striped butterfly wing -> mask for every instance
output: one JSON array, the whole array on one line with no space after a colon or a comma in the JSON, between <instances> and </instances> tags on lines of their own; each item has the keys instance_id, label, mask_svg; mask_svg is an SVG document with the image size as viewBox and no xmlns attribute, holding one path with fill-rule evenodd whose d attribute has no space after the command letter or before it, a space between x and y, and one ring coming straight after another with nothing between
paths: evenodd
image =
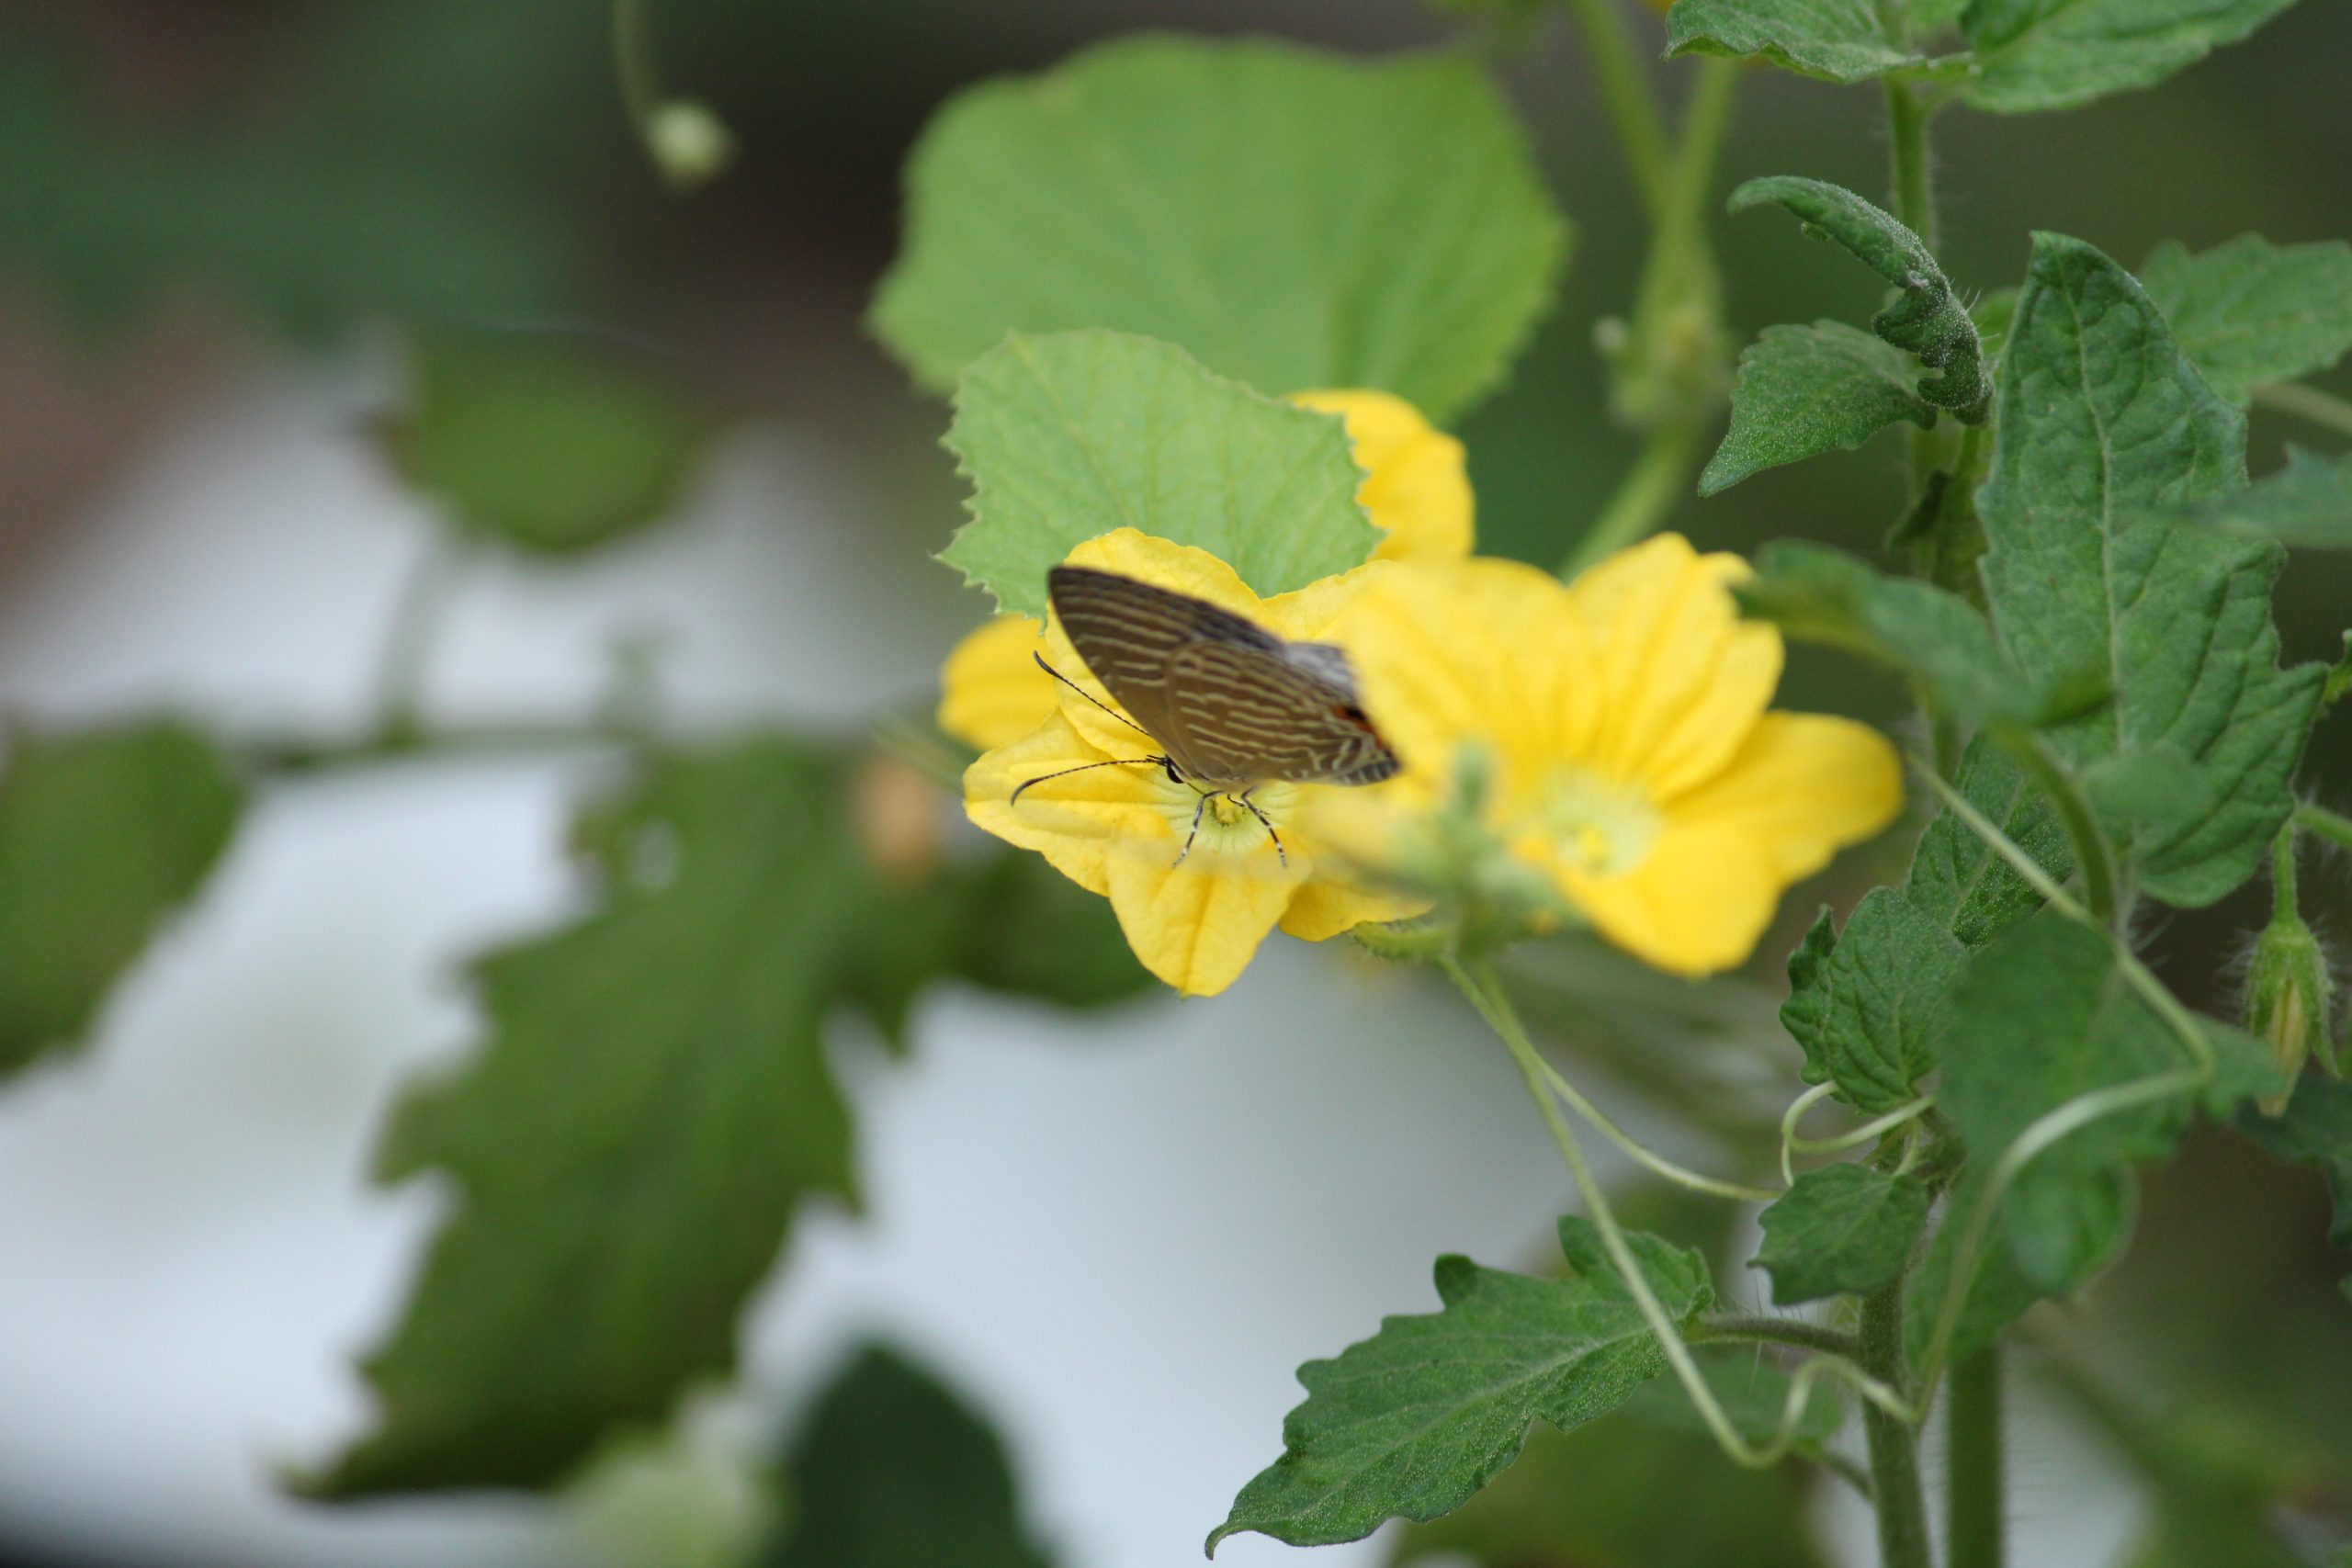
<instances>
[{"instance_id":1,"label":"striped butterfly wing","mask_svg":"<svg viewBox=\"0 0 2352 1568\"><path fill-rule=\"evenodd\" d=\"M1170 705L1170 661L1181 649L1206 644L1254 649L1279 659L1283 642L1252 623L1198 598L1159 588L1122 575L1062 565L1048 573L1049 598L1057 616L1082 660L1133 721L1162 747L1185 776L1203 778L1211 771L1190 754Z\"/></svg>"},{"instance_id":2,"label":"striped butterfly wing","mask_svg":"<svg viewBox=\"0 0 2352 1568\"><path fill-rule=\"evenodd\" d=\"M1365 784L1394 775L1399 763L1357 705L1351 672L1340 649L1321 644L1285 644L1272 650L1202 641L1181 648L1170 659L1170 706L1185 750L1198 761L1202 782L1240 787L1269 781Z\"/></svg>"}]
</instances>

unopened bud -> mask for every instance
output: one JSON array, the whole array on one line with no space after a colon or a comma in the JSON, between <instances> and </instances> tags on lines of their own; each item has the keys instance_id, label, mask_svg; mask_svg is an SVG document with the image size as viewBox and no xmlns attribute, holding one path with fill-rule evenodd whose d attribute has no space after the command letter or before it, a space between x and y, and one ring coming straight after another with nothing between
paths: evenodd
<instances>
[{"instance_id":1,"label":"unopened bud","mask_svg":"<svg viewBox=\"0 0 2352 1568\"><path fill-rule=\"evenodd\" d=\"M2279 910L2262 933L2256 945L2248 975L2245 1022L2247 1032L2269 1042L2289 1088L2259 1103L2264 1114L2277 1115L2284 1108L2306 1060L2315 1053L2332 1072L2331 1030L2335 988L2324 952L2311 928L2293 910Z\"/></svg>"},{"instance_id":2,"label":"unopened bud","mask_svg":"<svg viewBox=\"0 0 2352 1568\"><path fill-rule=\"evenodd\" d=\"M675 187L689 188L707 183L727 168L736 151L735 140L722 121L706 106L692 99L673 99L656 107L644 129L649 150L661 174Z\"/></svg>"}]
</instances>

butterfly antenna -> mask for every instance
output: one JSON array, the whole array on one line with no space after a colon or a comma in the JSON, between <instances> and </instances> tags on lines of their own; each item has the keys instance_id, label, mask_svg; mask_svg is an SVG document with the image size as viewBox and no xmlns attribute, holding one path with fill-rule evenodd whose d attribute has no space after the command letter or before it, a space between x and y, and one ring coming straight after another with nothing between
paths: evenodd
<instances>
[{"instance_id":1,"label":"butterfly antenna","mask_svg":"<svg viewBox=\"0 0 2352 1568\"><path fill-rule=\"evenodd\" d=\"M1286 852L1272 823L1261 808L1246 794L1234 797L1257 818L1265 829L1277 852L1279 863L1287 868Z\"/></svg>"},{"instance_id":2,"label":"butterfly antenna","mask_svg":"<svg viewBox=\"0 0 2352 1568\"><path fill-rule=\"evenodd\" d=\"M1041 654L1033 651L1033 658L1039 668L1054 679L1107 715L1146 739L1157 742L1157 739L1127 716L1096 698L1073 681L1063 675L1045 660Z\"/></svg>"},{"instance_id":3,"label":"butterfly antenna","mask_svg":"<svg viewBox=\"0 0 2352 1568\"><path fill-rule=\"evenodd\" d=\"M1015 805L1025 791L1034 785L1073 773L1103 767L1143 765L1165 765L1166 759L1156 756L1134 759L1115 760L1080 765L1050 773L1026 781L1013 790L1008 799L1007 806Z\"/></svg>"}]
</instances>

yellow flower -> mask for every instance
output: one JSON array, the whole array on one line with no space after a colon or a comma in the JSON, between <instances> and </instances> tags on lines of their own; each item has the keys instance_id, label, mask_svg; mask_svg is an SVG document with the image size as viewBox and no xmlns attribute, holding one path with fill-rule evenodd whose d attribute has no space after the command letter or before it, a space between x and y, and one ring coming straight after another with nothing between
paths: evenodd
<instances>
[{"instance_id":1,"label":"yellow flower","mask_svg":"<svg viewBox=\"0 0 2352 1568\"><path fill-rule=\"evenodd\" d=\"M1680 536L1663 536L1617 555L1567 586L1532 568L1497 560L1401 564L1364 586L1331 634L1351 652L1366 710L1406 765L1381 802L1318 802L1315 829L1373 864L1383 863L1451 794L1468 748L1482 749L1487 779L1482 821L1513 861L1531 869L1607 938L1657 967L1695 976L1737 964L1754 949L1787 886L1824 865L1838 848L1872 836L1901 807L1900 768L1892 747L1871 728L1840 717L1765 711L1781 672L1783 648L1776 627L1740 619L1729 589L1747 570L1735 556L1697 554Z\"/></svg>"},{"instance_id":2,"label":"yellow flower","mask_svg":"<svg viewBox=\"0 0 2352 1568\"><path fill-rule=\"evenodd\" d=\"M1328 939L1363 921L1396 919L1420 911L1428 902L1363 886L1324 857L1299 822L1303 803L1337 787L1268 783L1250 793L1265 821L1226 796L1208 799L1157 765L1090 766L1144 758L1156 750L1152 742L1077 693L1058 686L1056 706L1029 734L985 752L965 773L967 816L980 828L1016 845L1037 851L1073 882L1109 897L1129 943L1148 970L1183 993L1211 996L1229 987L1274 926L1311 942ZM1122 574L1216 603L1288 639L1320 639L1353 593L1391 568L1378 563L1261 602L1223 561L1205 552L1123 528L1076 547L1069 561ZM1055 624L1041 640L1046 660L1102 704L1116 708ZM1199 834L1179 861L1197 814ZM1030 784L1064 769L1087 770Z\"/></svg>"},{"instance_id":3,"label":"yellow flower","mask_svg":"<svg viewBox=\"0 0 2352 1568\"><path fill-rule=\"evenodd\" d=\"M1468 554L1474 539L1474 504L1460 442L1432 427L1412 404L1391 394L1368 389L1301 392L1289 400L1305 407L1342 416L1355 461L1366 473L1356 498L1384 536L1373 555L1375 559L1458 558ZM1032 656L1042 649L1041 628L1034 616L1001 615L969 633L951 653L943 670L943 696L936 717L944 731L980 750L1004 745L1033 731L1057 705L1057 691Z\"/></svg>"}]
</instances>

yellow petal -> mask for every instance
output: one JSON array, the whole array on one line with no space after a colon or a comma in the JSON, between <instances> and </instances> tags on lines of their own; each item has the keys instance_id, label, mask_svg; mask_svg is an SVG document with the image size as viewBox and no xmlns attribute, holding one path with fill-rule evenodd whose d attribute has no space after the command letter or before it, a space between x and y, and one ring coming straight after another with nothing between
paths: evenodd
<instances>
[{"instance_id":1,"label":"yellow petal","mask_svg":"<svg viewBox=\"0 0 2352 1568\"><path fill-rule=\"evenodd\" d=\"M1782 668L1782 644L1776 627L1740 618L1729 587L1747 574L1746 564L1729 554L1699 555L1679 536L1663 535L1618 554L1580 577L1570 590L1576 612L1590 628L1607 716L1589 752L1592 764L1611 778L1641 782L1661 798L1694 787L1718 771L1742 745L1770 700Z\"/></svg>"},{"instance_id":2,"label":"yellow petal","mask_svg":"<svg viewBox=\"0 0 2352 1568\"><path fill-rule=\"evenodd\" d=\"M1638 868L1621 875L1596 878L1565 863L1553 868L1560 889L1609 940L1659 969L1696 976L1732 967L1746 960L1770 923L1783 885L1760 839L1728 828L1672 825L1661 833Z\"/></svg>"},{"instance_id":3,"label":"yellow petal","mask_svg":"<svg viewBox=\"0 0 2352 1568\"><path fill-rule=\"evenodd\" d=\"M1349 604L1332 631L1353 662L1367 713L1406 764L1427 779L1448 777L1456 746L1468 740L1488 748L1504 769L1504 789L1523 788L1558 759L1583 756L1599 716L1587 643L1566 589L1549 575L1518 563L1481 558L1460 562L1401 562L1373 578Z\"/></svg>"},{"instance_id":4,"label":"yellow petal","mask_svg":"<svg viewBox=\"0 0 2352 1568\"><path fill-rule=\"evenodd\" d=\"M1318 861L1314 874L1295 891L1280 922L1282 930L1290 936L1311 942L1321 942L1344 933L1361 923L1399 920L1427 913L1433 906L1430 898L1360 885L1335 874L1331 867Z\"/></svg>"},{"instance_id":5,"label":"yellow petal","mask_svg":"<svg viewBox=\"0 0 2352 1568\"><path fill-rule=\"evenodd\" d=\"M1269 839L1251 851L1227 852L1203 841L1179 864L1173 855L1180 843L1127 837L1112 845L1104 862L1113 908L1137 959L1155 976L1184 994L1208 996L1223 991L1238 977L1288 906L1308 872L1304 857L1278 857Z\"/></svg>"},{"instance_id":6,"label":"yellow petal","mask_svg":"<svg viewBox=\"0 0 2352 1568\"><path fill-rule=\"evenodd\" d=\"M977 826L1012 844L1039 852L1064 874L1093 892L1108 892L1105 853L1118 840L1142 836L1163 841L1169 833L1160 793L1168 784L1164 772L1154 765L1104 766L1108 756L1083 738L1062 714L1057 713L1028 738L982 754L964 774L967 815ZM1172 858L1172 843L1163 852Z\"/></svg>"},{"instance_id":7,"label":"yellow petal","mask_svg":"<svg viewBox=\"0 0 2352 1568\"><path fill-rule=\"evenodd\" d=\"M1004 614L972 630L950 652L942 669L942 696L936 720L944 731L982 750L1008 744L1035 730L1058 706L1058 689L1032 656L1043 649L1041 624L1033 616Z\"/></svg>"},{"instance_id":8,"label":"yellow petal","mask_svg":"<svg viewBox=\"0 0 2352 1568\"><path fill-rule=\"evenodd\" d=\"M1319 580L1306 588L1263 600L1253 618L1269 630L1289 640L1329 641L1337 622L1348 604L1368 584L1392 569L1387 561L1374 560L1347 572Z\"/></svg>"},{"instance_id":9,"label":"yellow petal","mask_svg":"<svg viewBox=\"0 0 2352 1568\"><path fill-rule=\"evenodd\" d=\"M1342 416L1356 464L1366 474L1356 499L1385 535L1374 553L1375 559L1461 558L1472 550L1475 536L1475 500L1466 474L1463 444L1432 426L1411 402L1389 393L1361 389L1297 392L1288 400L1300 406Z\"/></svg>"},{"instance_id":10,"label":"yellow petal","mask_svg":"<svg viewBox=\"0 0 2352 1568\"><path fill-rule=\"evenodd\" d=\"M1870 838L1886 827L1902 808L1901 765L1893 746L1875 731L1857 722L1827 716L1775 712L1765 715L1724 768L1699 788L1666 802L1664 807L1673 823L1743 832L1760 844L1783 886L1820 869L1838 848Z\"/></svg>"}]
</instances>

